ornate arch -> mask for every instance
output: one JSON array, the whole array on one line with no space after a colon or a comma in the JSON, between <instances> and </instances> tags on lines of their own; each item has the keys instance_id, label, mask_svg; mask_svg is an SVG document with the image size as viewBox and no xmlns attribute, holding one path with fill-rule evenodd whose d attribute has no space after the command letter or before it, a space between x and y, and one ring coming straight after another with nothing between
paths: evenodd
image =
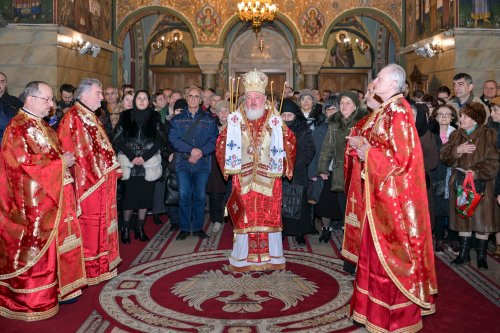
<instances>
[{"instance_id":1,"label":"ornate arch","mask_svg":"<svg viewBox=\"0 0 500 333\"><path fill-rule=\"evenodd\" d=\"M173 8L165 6L148 6L134 11L127 15L116 29L114 33L113 40L114 44L119 47L123 47L124 42L126 34L134 24L144 17L160 13L164 13L171 14L179 18L187 27L192 36L196 36L196 38L193 38L194 46L198 46L198 36L192 24L188 18L184 16L181 12L177 11Z\"/></svg>"},{"instance_id":2,"label":"ornate arch","mask_svg":"<svg viewBox=\"0 0 500 333\"><path fill-rule=\"evenodd\" d=\"M327 42L331 31L334 29L337 24L343 20L348 17L357 16L364 16L369 17L375 20L383 25L389 32L393 36L396 48L396 49L400 49L402 47L403 35L402 31L399 27L396 21L390 16L386 13L380 10L372 8L357 8L344 11L333 20L325 31L325 34L323 38L322 44L323 48L327 46Z\"/></svg>"}]
</instances>

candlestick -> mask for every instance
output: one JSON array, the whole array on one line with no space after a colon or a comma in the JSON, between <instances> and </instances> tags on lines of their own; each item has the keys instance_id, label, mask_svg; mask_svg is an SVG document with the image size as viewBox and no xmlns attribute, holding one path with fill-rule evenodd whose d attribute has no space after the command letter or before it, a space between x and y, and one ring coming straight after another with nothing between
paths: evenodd
<instances>
[{"instance_id":1,"label":"candlestick","mask_svg":"<svg viewBox=\"0 0 500 333\"><path fill-rule=\"evenodd\" d=\"M281 114L282 107L283 103L285 88L286 88L287 81L285 81L284 84L282 92L281 100L280 104L279 113Z\"/></svg>"},{"instance_id":2,"label":"candlestick","mask_svg":"<svg viewBox=\"0 0 500 333\"><path fill-rule=\"evenodd\" d=\"M235 90L234 87L235 82L235 78L232 78L232 84L231 82L232 90L233 106L233 111L236 111L236 102L237 102L234 95Z\"/></svg>"},{"instance_id":3,"label":"candlestick","mask_svg":"<svg viewBox=\"0 0 500 333\"><path fill-rule=\"evenodd\" d=\"M230 105L229 106L230 112L233 112L232 101L232 90L231 83L232 78L233 77L229 76L229 101Z\"/></svg>"},{"instance_id":4,"label":"candlestick","mask_svg":"<svg viewBox=\"0 0 500 333\"><path fill-rule=\"evenodd\" d=\"M239 92L238 94L239 88L240 76L238 76L236 88L235 103L235 107L238 108L238 106Z\"/></svg>"},{"instance_id":5,"label":"candlestick","mask_svg":"<svg viewBox=\"0 0 500 333\"><path fill-rule=\"evenodd\" d=\"M273 81L271 81L270 85L271 95L271 99L272 109L274 109L275 108L274 103L273 87Z\"/></svg>"}]
</instances>

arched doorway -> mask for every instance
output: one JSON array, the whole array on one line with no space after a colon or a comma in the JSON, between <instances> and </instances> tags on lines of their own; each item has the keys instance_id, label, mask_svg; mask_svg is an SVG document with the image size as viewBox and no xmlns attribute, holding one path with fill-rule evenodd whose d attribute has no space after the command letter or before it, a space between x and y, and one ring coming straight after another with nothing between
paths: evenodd
<instances>
[{"instance_id":1,"label":"arched doorway","mask_svg":"<svg viewBox=\"0 0 500 333\"><path fill-rule=\"evenodd\" d=\"M162 88L182 89L187 85L201 85L201 71L194 55L193 48L198 42L194 35L194 31L189 21L173 9L166 7L151 6L140 8L132 13L118 26L114 36L115 43L123 49L118 55L115 73L117 84L129 83L138 89L147 89L153 91ZM167 64L168 50L176 32L180 37L179 44L185 45L186 55L183 61ZM153 49L152 43L163 38L163 47L158 50ZM172 77L182 77L183 80L172 81Z\"/></svg>"},{"instance_id":2,"label":"arched doorway","mask_svg":"<svg viewBox=\"0 0 500 333\"><path fill-rule=\"evenodd\" d=\"M236 77L255 68L260 70L268 75L269 83L273 82L273 90L281 92L284 82L293 83L293 70L294 58L289 41L284 38L282 34L272 29L263 28L258 36L251 30L246 30L236 37L229 49L228 60L228 72L231 77Z\"/></svg>"},{"instance_id":3,"label":"arched doorway","mask_svg":"<svg viewBox=\"0 0 500 333\"><path fill-rule=\"evenodd\" d=\"M367 9L356 9L342 14L331 23L329 33L325 35L324 44L328 50L327 55L318 76L319 89L329 89L337 92L352 89L364 90L368 82L373 79L380 69L389 63L399 63L399 58L397 51L401 44L401 32L392 19L379 11Z\"/></svg>"}]
</instances>

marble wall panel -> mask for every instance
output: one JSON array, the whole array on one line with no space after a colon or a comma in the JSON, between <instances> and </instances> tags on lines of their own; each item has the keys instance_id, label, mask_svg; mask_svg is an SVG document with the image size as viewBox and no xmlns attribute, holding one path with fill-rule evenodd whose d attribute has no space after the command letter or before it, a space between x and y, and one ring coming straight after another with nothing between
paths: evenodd
<instances>
[{"instance_id":1,"label":"marble wall panel","mask_svg":"<svg viewBox=\"0 0 500 333\"><path fill-rule=\"evenodd\" d=\"M111 83L111 67L112 53L106 50L101 49L101 52L95 58L90 55L79 55L76 51L66 48L60 47L57 49L58 59L57 68L58 84L69 83L75 85L79 83L82 78L90 77L99 79L105 87Z\"/></svg>"},{"instance_id":2,"label":"marble wall panel","mask_svg":"<svg viewBox=\"0 0 500 333\"><path fill-rule=\"evenodd\" d=\"M112 52L103 48L96 58L89 55L80 56L75 50L57 45L58 27L53 25L10 25L0 31L0 48L2 52L0 63L1 70L7 74L10 93L17 96L21 93L28 82L35 80L47 81L57 92L60 84L67 82L77 84L82 77L94 77L100 79L105 85L109 85L111 81L111 67Z\"/></svg>"},{"instance_id":3,"label":"marble wall panel","mask_svg":"<svg viewBox=\"0 0 500 333\"><path fill-rule=\"evenodd\" d=\"M493 33L493 31L483 31L483 36L478 35L478 31L472 31L467 34L462 33L455 37L456 39L455 43L457 50L456 60L455 62L456 72L466 72L472 76L474 83L474 94L478 96L482 95L482 86L484 81L492 79L500 83L500 71L498 59L500 59L500 33Z\"/></svg>"},{"instance_id":4,"label":"marble wall panel","mask_svg":"<svg viewBox=\"0 0 500 333\"><path fill-rule=\"evenodd\" d=\"M423 58L414 53L410 53L405 56L405 66L408 81L410 81L409 77L413 71L415 64L423 74L429 75L426 93L435 94L436 91L440 86L445 85L451 89L452 85L452 77L456 74L455 65L454 67L456 54L454 48L445 52L439 54L433 58ZM413 87L410 85L410 91L413 91Z\"/></svg>"},{"instance_id":5,"label":"marble wall panel","mask_svg":"<svg viewBox=\"0 0 500 333\"><path fill-rule=\"evenodd\" d=\"M55 67L56 63L55 47L57 38L57 27L53 25L36 26L30 25L10 25L0 30L0 47L2 54L0 65L2 72L6 73L8 77L9 92L14 95L18 95L23 91L26 84L33 80L43 80L55 85L56 81Z\"/></svg>"}]
</instances>

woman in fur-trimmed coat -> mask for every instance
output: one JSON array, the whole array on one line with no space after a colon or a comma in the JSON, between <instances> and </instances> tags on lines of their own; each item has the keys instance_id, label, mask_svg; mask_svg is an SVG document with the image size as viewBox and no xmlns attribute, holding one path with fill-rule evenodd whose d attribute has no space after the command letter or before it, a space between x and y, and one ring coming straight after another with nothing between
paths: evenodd
<instances>
[{"instance_id":1,"label":"woman in fur-trimmed coat","mask_svg":"<svg viewBox=\"0 0 500 333\"><path fill-rule=\"evenodd\" d=\"M487 270L486 253L489 234L500 231L500 225L498 217L500 212L494 193L495 179L499 165L499 151L497 145L497 136L495 131L483 125L486 118L486 111L481 104L472 102L465 105L460 112L460 128L451 134L448 143L442 147L440 156L443 163L454 168L449 184L450 188L450 229L454 230L459 232L459 255L451 264L460 265L470 261L470 243L472 232L476 234L477 243L476 251L478 255L478 269ZM484 194L471 218L462 218L458 216L455 209L457 194L455 182L458 172L456 168L460 168L468 172L472 172L475 180L482 180L485 184Z\"/></svg>"},{"instance_id":2,"label":"woman in fur-trimmed coat","mask_svg":"<svg viewBox=\"0 0 500 333\"><path fill-rule=\"evenodd\" d=\"M134 95L133 108L122 112L119 121L114 130L113 144L118 155L118 160L122 167L125 190L122 204L124 224L121 231L122 243L130 243L129 231L131 218L134 210L138 210L137 219L137 225L135 229L135 238L144 241L150 240L144 232L144 225L147 209L152 207L155 181L162 176L161 152L166 146L165 130L160 118L160 114L150 107L150 96L147 91L141 90ZM146 171L146 167L151 169Z\"/></svg>"}]
</instances>

